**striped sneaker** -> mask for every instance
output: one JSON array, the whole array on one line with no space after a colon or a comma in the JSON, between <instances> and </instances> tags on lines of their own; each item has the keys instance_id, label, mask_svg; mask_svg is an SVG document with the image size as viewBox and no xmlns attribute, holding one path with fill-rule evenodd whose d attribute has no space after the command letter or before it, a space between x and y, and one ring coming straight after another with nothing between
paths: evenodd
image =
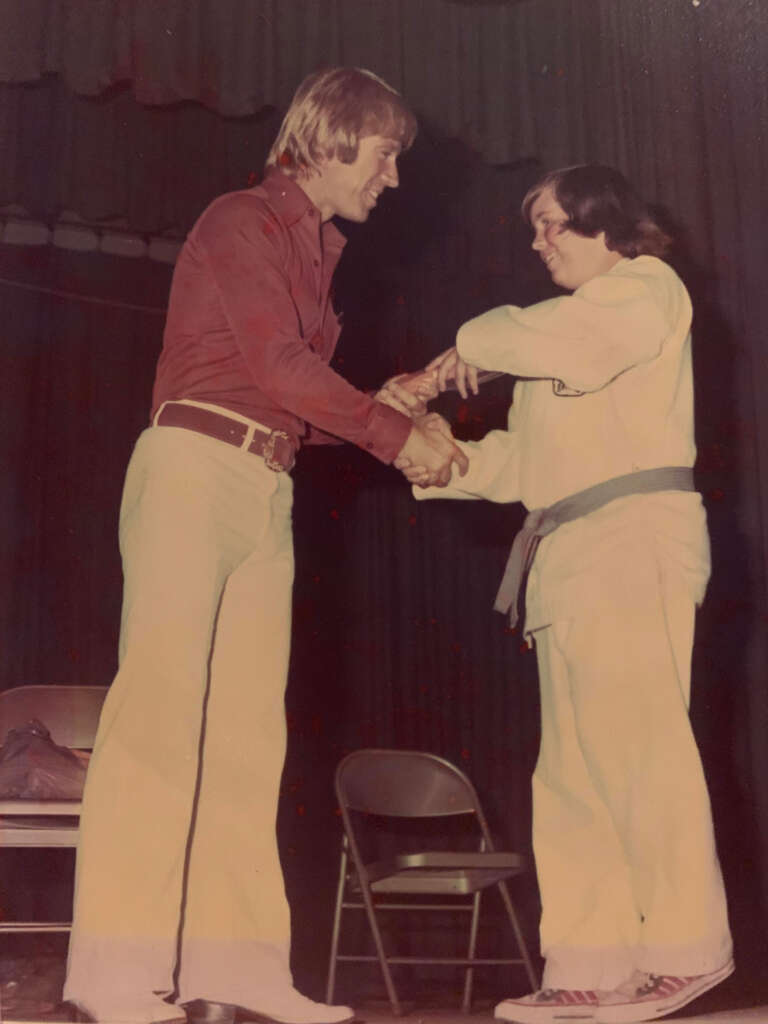
<instances>
[{"instance_id":1,"label":"striped sneaker","mask_svg":"<svg viewBox=\"0 0 768 1024\"><path fill-rule=\"evenodd\" d=\"M591 1024L594 1019L594 1013L598 1006L597 992L547 988L518 999L507 999L497 1005L494 1012L495 1018L520 1024Z\"/></svg>"},{"instance_id":2,"label":"striped sneaker","mask_svg":"<svg viewBox=\"0 0 768 1024\"><path fill-rule=\"evenodd\" d=\"M630 980L610 993L600 993L599 1004L594 1017L596 1024L635 1024L652 1021L678 1010L719 983L734 971L733 961L728 961L725 965L708 974L688 977L668 976L636 972Z\"/></svg>"}]
</instances>

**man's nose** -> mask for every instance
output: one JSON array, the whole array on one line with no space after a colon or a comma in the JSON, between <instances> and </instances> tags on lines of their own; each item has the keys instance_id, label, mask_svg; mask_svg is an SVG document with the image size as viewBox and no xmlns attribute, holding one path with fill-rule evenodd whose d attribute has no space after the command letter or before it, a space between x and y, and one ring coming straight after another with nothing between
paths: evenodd
<instances>
[{"instance_id":1,"label":"man's nose","mask_svg":"<svg viewBox=\"0 0 768 1024\"><path fill-rule=\"evenodd\" d=\"M543 235L541 235L537 232L532 241L531 246L534 251L538 251L544 248L546 244Z\"/></svg>"},{"instance_id":2,"label":"man's nose","mask_svg":"<svg viewBox=\"0 0 768 1024\"><path fill-rule=\"evenodd\" d=\"M386 167L383 177L385 183L388 187L397 188L399 185L399 178L397 166L394 162Z\"/></svg>"}]
</instances>

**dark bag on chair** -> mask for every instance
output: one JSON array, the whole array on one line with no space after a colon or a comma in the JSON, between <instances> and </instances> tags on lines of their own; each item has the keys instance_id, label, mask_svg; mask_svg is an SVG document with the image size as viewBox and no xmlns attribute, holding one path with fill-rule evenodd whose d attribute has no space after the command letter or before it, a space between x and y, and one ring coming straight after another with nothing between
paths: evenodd
<instances>
[{"instance_id":1,"label":"dark bag on chair","mask_svg":"<svg viewBox=\"0 0 768 1024\"><path fill-rule=\"evenodd\" d=\"M58 745L53 740L47 727L37 719L32 719L27 724L9 731L0 750L0 799L53 800L81 800L87 768L87 756Z\"/></svg>"}]
</instances>

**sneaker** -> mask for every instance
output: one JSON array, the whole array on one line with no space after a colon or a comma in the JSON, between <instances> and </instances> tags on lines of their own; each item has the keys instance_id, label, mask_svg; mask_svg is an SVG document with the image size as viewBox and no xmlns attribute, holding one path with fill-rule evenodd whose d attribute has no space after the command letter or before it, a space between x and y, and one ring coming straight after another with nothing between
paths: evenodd
<instances>
[{"instance_id":1,"label":"sneaker","mask_svg":"<svg viewBox=\"0 0 768 1024\"><path fill-rule=\"evenodd\" d=\"M733 961L729 961L712 973L689 977L667 976L641 972L636 972L630 980L609 993L601 993L594 1019L597 1024L636 1024L655 1020L681 1008L716 985L730 975L734 969Z\"/></svg>"},{"instance_id":2,"label":"sneaker","mask_svg":"<svg viewBox=\"0 0 768 1024\"><path fill-rule=\"evenodd\" d=\"M565 989L543 989L519 999L507 999L497 1005L494 1012L496 1018L520 1024L568 1024L568 1022L592 1022L598 1005L597 992Z\"/></svg>"}]
</instances>

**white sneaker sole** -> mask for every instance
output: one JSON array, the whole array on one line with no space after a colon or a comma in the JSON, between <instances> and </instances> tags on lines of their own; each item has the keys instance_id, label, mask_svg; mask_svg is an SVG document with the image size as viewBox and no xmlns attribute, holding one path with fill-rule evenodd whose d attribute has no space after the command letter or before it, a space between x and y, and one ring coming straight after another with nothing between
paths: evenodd
<instances>
[{"instance_id":1,"label":"white sneaker sole","mask_svg":"<svg viewBox=\"0 0 768 1024\"><path fill-rule=\"evenodd\" d=\"M594 1019L595 1024L639 1024L656 1020L682 1008L727 978L734 970L734 961L730 961L717 970L702 976L675 994L646 1002L638 1001L629 1001L622 1003L601 1005L596 1008Z\"/></svg>"},{"instance_id":2,"label":"white sneaker sole","mask_svg":"<svg viewBox=\"0 0 768 1024\"><path fill-rule=\"evenodd\" d=\"M548 1007L534 1006L526 1007L509 1000L498 1004L494 1012L494 1017L510 1024L592 1024L595 1020L594 1014L597 1008L586 1005L578 1006Z\"/></svg>"}]
</instances>

